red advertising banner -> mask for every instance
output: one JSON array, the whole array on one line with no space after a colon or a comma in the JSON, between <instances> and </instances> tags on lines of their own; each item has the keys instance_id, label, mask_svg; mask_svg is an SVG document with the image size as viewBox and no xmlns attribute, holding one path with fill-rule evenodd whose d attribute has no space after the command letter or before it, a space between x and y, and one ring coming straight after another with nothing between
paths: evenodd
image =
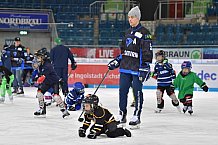
<instances>
[{"instance_id":1,"label":"red advertising banner","mask_svg":"<svg viewBox=\"0 0 218 145\"><path fill-rule=\"evenodd\" d=\"M69 64L69 71L68 73L71 73L68 79L68 83L71 84L72 84L75 82L81 82L84 84L99 84L104 76L108 69L107 65L105 64L78 64L77 69L74 71L69 72L71 71L70 66ZM111 85L118 85L119 83L119 69L117 69L109 72L106 78L102 84Z\"/></svg>"},{"instance_id":2,"label":"red advertising banner","mask_svg":"<svg viewBox=\"0 0 218 145\"><path fill-rule=\"evenodd\" d=\"M120 54L120 49L118 48L71 48L71 52L75 55L73 56L84 58L114 58L118 55Z\"/></svg>"}]
</instances>

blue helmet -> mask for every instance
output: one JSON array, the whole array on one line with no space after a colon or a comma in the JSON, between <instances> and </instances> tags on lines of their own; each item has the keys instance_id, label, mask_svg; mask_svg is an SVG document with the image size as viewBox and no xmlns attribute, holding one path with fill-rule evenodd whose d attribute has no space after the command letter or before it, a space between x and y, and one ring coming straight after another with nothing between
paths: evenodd
<instances>
[{"instance_id":1,"label":"blue helmet","mask_svg":"<svg viewBox=\"0 0 218 145\"><path fill-rule=\"evenodd\" d=\"M186 68L191 69L192 67L192 65L190 61L184 61L181 66L181 69Z\"/></svg>"},{"instance_id":2,"label":"blue helmet","mask_svg":"<svg viewBox=\"0 0 218 145\"><path fill-rule=\"evenodd\" d=\"M84 90L85 87L84 86L81 82L77 82L73 84L73 88L75 89L76 93L81 94L81 95L84 94L85 91Z\"/></svg>"}]
</instances>

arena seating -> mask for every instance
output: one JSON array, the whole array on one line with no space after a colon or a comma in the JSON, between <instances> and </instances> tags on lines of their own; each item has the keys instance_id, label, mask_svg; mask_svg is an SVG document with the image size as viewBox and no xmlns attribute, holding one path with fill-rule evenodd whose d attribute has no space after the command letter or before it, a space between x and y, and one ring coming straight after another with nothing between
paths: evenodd
<instances>
[{"instance_id":1,"label":"arena seating","mask_svg":"<svg viewBox=\"0 0 218 145\"><path fill-rule=\"evenodd\" d=\"M89 8L90 4L96 0L52 0L52 4L50 0L7 0L0 3L0 8L15 8L38 9L52 9L55 19L56 23L67 23L72 22L74 27L70 27L61 24L57 25L57 30L59 37L64 40L65 44L80 45L94 45L94 23L93 19L90 19L89 14L90 16ZM122 35L126 28L130 27L127 22L118 20L111 21L107 20L102 20L104 21L99 21L99 39L98 45L118 45L118 40L122 38ZM100 11L100 7L98 10Z\"/></svg>"},{"instance_id":2,"label":"arena seating","mask_svg":"<svg viewBox=\"0 0 218 145\"><path fill-rule=\"evenodd\" d=\"M180 24L178 25L161 25L157 26L155 34L156 38L156 40L155 44L162 45L172 45L176 44L185 45L211 45L218 44L218 40L215 39L218 37L218 24L207 24L203 25L197 24L183 24L185 25Z\"/></svg>"}]
</instances>

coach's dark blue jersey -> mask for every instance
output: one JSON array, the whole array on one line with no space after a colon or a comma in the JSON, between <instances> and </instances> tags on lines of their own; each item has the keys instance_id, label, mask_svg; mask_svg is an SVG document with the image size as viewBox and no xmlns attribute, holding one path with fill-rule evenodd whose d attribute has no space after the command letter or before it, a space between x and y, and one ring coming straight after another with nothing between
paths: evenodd
<instances>
[{"instance_id":1,"label":"coach's dark blue jersey","mask_svg":"<svg viewBox=\"0 0 218 145\"><path fill-rule=\"evenodd\" d=\"M56 73L54 69L52 64L51 64L50 60L46 60L43 64L39 66L39 76L45 75L43 76L45 76L45 79L43 83L50 84L58 83L60 78L59 77Z\"/></svg>"},{"instance_id":2,"label":"coach's dark blue jersey","mask_svg":"<svg viewBox=\"0 0 218 145\"><path fill-rule=\"evenodd\" d=\"M171 64L169 63L168 62L163 64L164 63L158 63L158 61L155 65L154 70L154 74L157 78L157 86L168 86L172 85L172 81L175 77L175 71L173 69Z\"/></svg>"},{"instance_id":3,"label":"coach's dark blue jersey","mask_svg":"<svg viewBox=\"0 0 218 145\"><path fill-rule=\"evenodd\" d=\"M153 52L152 51L152 44L150 32L140 24L136 27L132 27L130 28L126 31L124 39L123 39L120 47L121 49L122 59L120 63L120 72L125 73L129 73L134 75L138 75L138 71L141 66L145 63L152 63Z\"/></svg>"}]
</instances>

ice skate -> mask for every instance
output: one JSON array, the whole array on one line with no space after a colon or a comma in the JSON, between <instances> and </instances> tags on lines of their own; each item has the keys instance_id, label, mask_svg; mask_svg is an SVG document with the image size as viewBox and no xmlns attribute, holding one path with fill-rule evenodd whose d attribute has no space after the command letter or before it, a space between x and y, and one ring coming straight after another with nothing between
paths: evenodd
<instances>
[{"instance_id":1,"label":"ice skate","mask_svg":"<svg viewBox=\"0 0 218 145\"><path fill-rule=\"evenodd\" d=\"M23 89L20 88L19 90L18 88L17 95L21 96L25 94L24 93Z\"/></svg>"},{"instance_id":2,"label":"ice skate","mask_svg":"<svg viewBox=\"0 0 218 145\"><path fill-rule=\"evenodd\" d=\"M193 112L192 107L193 106L188 106L188 110L187 108L189 114L192 115Z\"/></svg>"},{"instance_id":3,"label":"ice skate","mask_svg":"<svg viewBox=\"0 0 218 145\"><path fill-rule=\"evenodd\" d=\"M134 115L130 120L129 125L130 125L130 129L133 129L131 130L135 129L139 129L140 128L140 124L141 122L138 116Z\"/></svg>"},{"instance_id":4,"label":"ice skate","mask_svg":"<svg viewBox=\"0 0 218 145\"><path fill-rule=\"evenodd\" d=\"M156 113L161 113L163 109L164 108L157 108L153 111Z\"/></svg>"},{"instance_id":5,"label":"ice skate","mask_svg":"<svg viewBox=\"0 0 218 145\"><path fill-rule=\"evenodd\" d=\"M121 110L117 118L117 124L125 124L127 122L126 118L126 114L124 114Z\"/></svg>"},{"instance_id":6,"label":"ice skate","mask_svg":"<svg viewBox=\"0 0 218 145\"><path fill-rule=\"evenodd\" d=\"M37 117L45 118L46 116L46 105L44 103L44 107L39 109L38 111L34 112L34 116Z\"/></svg>"},{"instance_id":7,"label":"ice skate","mask_svg":"<svg viewBox=\"0 0 218 145\"><path fill-rule=\"evenodd\" d=\"M70 113L65 109L61 109L62 114L63 113L62 117L64 118L70 115Z\"/></svg>"},{"instance_id":8,"label":"ice skate","mask_svg":"<svg viewBox=\"0 0 218 145\"><path fill-rule=\"evenodd\" d=\"M18 91L18 89L14 89L12 93L14 95L16 95Z\"/></svg>"},{"instance_id":9,"label":"ice skate","mask_svg":"<svg viewBox=\"0 0 218 145\"><path fill-rule=\"evenodd\" d=\"M183 113L187 113L186 112L188 108L188 106L184 106L183 109Z\"/></svg>"},{"instance_id":10,"label":"ice skate","mask_svg":"<svg viewBox=\"0 0 218 145\"><path fill-rule=\"evenodd\" d=\"M4 103L5 99L5 97L0 97L0 104Z\"/></svg>"}]
</instances>

